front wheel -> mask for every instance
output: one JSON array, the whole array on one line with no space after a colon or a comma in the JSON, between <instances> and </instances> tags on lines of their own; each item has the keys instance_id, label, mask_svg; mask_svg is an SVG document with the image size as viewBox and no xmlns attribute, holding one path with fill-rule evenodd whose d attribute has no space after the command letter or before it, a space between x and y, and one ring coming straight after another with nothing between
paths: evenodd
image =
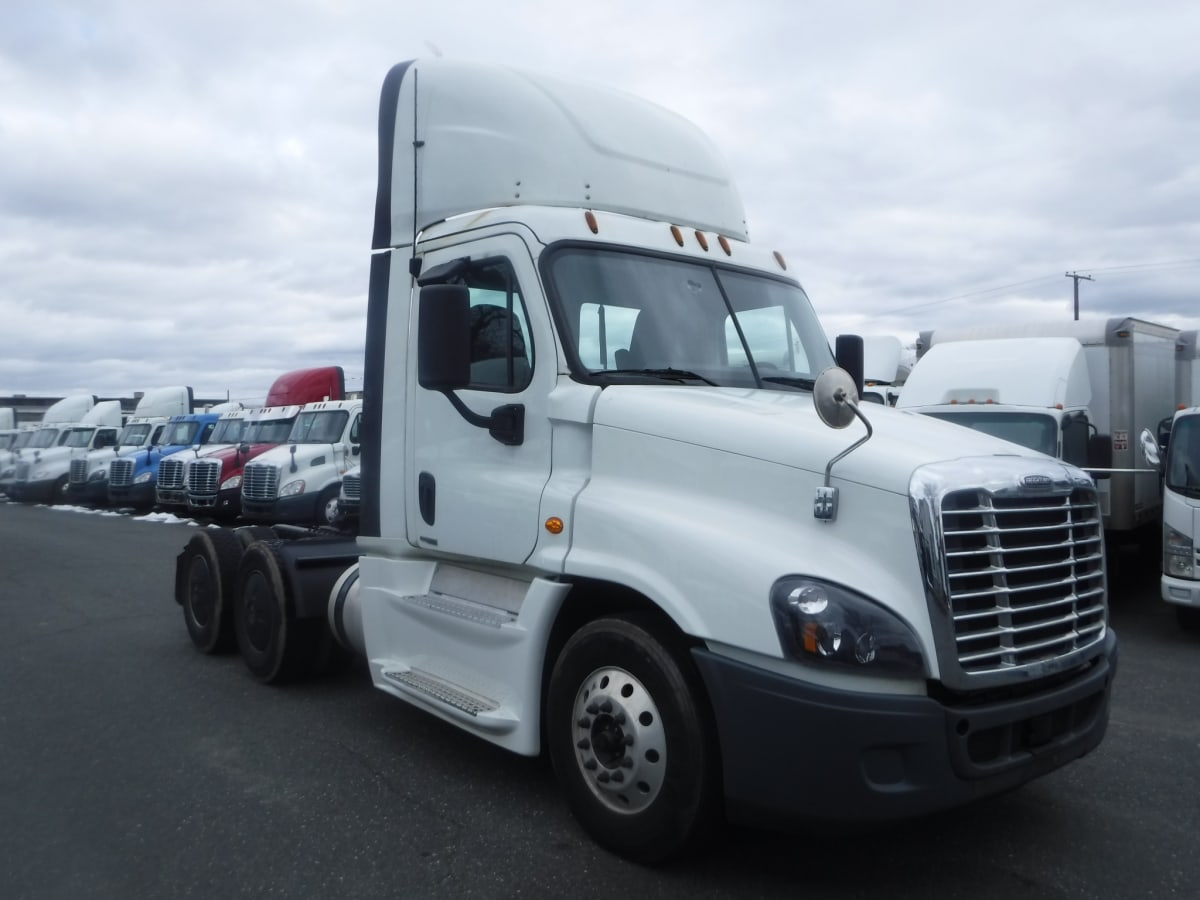
<instances>
[{"instance_id":1,"label":"front wheel","mask_svg":"<svg viewBox=\"0 0 1200 900\"><path fill-rule=\"evenodd\" d=\"M316 525L333 527L338 523L340 516L338 500L339 486L335 484L324 489L318 497L316 507Z\"/></svg>"},{"instance_id":2,"label":"front wheel","mask_svg":"<svg viewBox=\"0 0 1200 900\"><path fill-rule=\"evenodd\" d=\"M714 732L700 678L686 653L659 639L645 620L633 617L597 620L584 626L568 640L556 662L550 679L546 718L549 753L571 810L594 840L615 853L637 862L656 863L694 848L714 827L719 807L719 769Z\"/></svg>"},{"instance_id":3,"label":"front wheel","mask_svg":"<svg viewBox=\"0 0 1200 900\"><path fill-rule=\"evenodd\" d=\"M1175 608L1178 625L1183 629L1190 632L1200 632L1200 608L1177 605Z\"/></svg>"}]
</instances>

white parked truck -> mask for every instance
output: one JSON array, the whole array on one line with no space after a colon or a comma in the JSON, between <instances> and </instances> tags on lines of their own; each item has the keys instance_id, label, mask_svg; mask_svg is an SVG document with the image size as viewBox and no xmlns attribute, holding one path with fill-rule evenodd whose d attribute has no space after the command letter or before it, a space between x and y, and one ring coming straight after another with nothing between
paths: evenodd
<instances>
[{"instance_id":1,"label":"white parked truck","mask_svg":"<svg viewBox=\"0 0 1200 900\"><path fill-rule=\"evenodd\" d=\"M192 389L183 385L146 390L139 399L131 416L126 420L114 445L101 449L75 454L71 457L66 496L74 502L101 504L107 502L109 466L112 459L151 447L160 442L165 425L170 417L189 410L192 402Z\"/></svg>"},{"instance_id":2,"label":"white parked truck","mask_svg":"<svg viewBox=\"0 0 1200 900\"><path fill-rule=\"evenodd\" d=\"M1174 349L1177 329L1133 318L1115 317L1111 319L921 332L917 358L896 407L928 414L986 432L1085 467L1096 476L1106 530L1113 541L1157 531L1161 507L1158 478L1139 461L1135 444L1142 429L1154 427L1174 410Z\"/></svg>"},{"instance_id":3,"label":"white parked truck","mask_svg":"<svg viewBox=\"0 0 1200 900\"><path fill-rule=\"evenodd\" d=\"M1162 561L1161 598L1174 606L1180 625L1189 630L1200 630L1200 544L1196 541L1200 531L1200 406L1191 406L1175 413L1165 454L1160 451L1160 441L1148 428L1140 434L1141 448L1148 463L1158 468L1162 475L1163 495L1162 526Z\"/></svg>"},{"instance_id":4,"label":"white parked truck","mask_svg":"<svg viewBox=\"0 0 1200 900\"><path fill-rule=\"evenodd\" d=\"M339 521L338 499L342 477L357 460L360 450L360 430L363 402L359 400L313 402L303 406L285 443L267 451L246 464L243 471L241 505L242 516L248 520L333 526Z\"/></svg>"},{"instance_id":5,"label":"white parked truck","mask_svg":"<svg viewBox=\"0 0 1200 900\"><path fill-rule=\"evenodd\" d=\"M861 397L863 401L889 406L895 406L909 369L903 362L904 351L900 339L889 335L875 335L863 337L863 371L864 385Z\"/></svg>"},{"instance_id":6,"label":"white parked truck","mask_svg":"<svg viewBox=\"0 0 1200 900\"><path fill-rule=\"evenodd\" d=\"M13 486L10 492L14 498L28 502L62 503L67 501L71 460L76 456L115 446L120 432L123 418L120 400L96 401L74 420L52 423L43 415L44 434L35 437L17 464ZM48 415L62 415L51 411L53 407L46 411ZM52 438L50 432L58 431L57 436Z\"/></svg>"},{"instance_id":7,"label":"white parked truck","mask_svg":"<svg viewBox=\"0 0 1200 900\"><path fill-rule=\"evenodd\" d=\"M1013 788L1088 753L1104 736L1118 647L1108 621L1100 504L1091 478L1071 465L929 418L858 406L855 378L839 367L808 300L782 255L749 244L738 190L709 140L680 116L616 91L504 69L433 60L395 66L382 86L380 164L367 318L359 537L198 528L177 559L175 593L194 644L207 652L234 642L256 678L272 683L312 671L329 658L329 636L366 659L376 688L521 755L548 752L572 812L596 841L629 858L654 862L696 845L722 816L761 824L783 816L863 824L920 815ZM845 340L840 357L853 366L854 341ZM880 550L863 555L864 534Z\"/></svg>"}]
</instances>

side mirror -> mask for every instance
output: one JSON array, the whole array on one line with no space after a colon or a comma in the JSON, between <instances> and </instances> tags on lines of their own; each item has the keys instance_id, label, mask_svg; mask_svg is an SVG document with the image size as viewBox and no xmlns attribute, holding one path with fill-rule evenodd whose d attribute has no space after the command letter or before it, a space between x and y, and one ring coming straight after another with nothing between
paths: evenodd
<instances>
[{"instance_id":1,"label":"side mirror","mask_svg":"<svg viewBox=\"0 0 1200 900\"><path fill-rule=\"evenodd\" d=\"M422 288L419 297L418 336L417 345L418 381L422 388L441 391L451 391L467 387L470 379L470 290L464 285L433 284Z\"/></svg>"},{"instance_id":2,"label":"side mirror","mask_svg":"<svg viewBox=\"0 0 1200 900\"><path fill-rule=\"evenodd\" d=\"M838 366L848 373L856 390L857 396L861 397L864 389L864 341L860 335L838 335L835 341L835 355Z\"/></svg>"},{"instance_id":3,"label":"side mirror","mask_svg":"<svg viewBox=\"0 0 1200 900\"><path fill-rule=\"evenodd\" d=\"M1113 468L1112 444L1110 436L1105 434L1096 434L1089 437L1087 451L1089 472L1097 480L1111 478L1111 472L1105 471L1090 471L1094 469L1104 470Z\"/></svg>"},{"instance_id":4,"label":"side mirror","mask_svg":"<svg viewBox=\"0 0 1200 900\"><path fill-rule=\"evenodd\" d=\"M1140 450L1144 460L1150 466L1162 472L1162 458L1159 451L1159 444L1157 439L1148 428L1142 431L1139 437Z\"/></svg>"}]
</instances>

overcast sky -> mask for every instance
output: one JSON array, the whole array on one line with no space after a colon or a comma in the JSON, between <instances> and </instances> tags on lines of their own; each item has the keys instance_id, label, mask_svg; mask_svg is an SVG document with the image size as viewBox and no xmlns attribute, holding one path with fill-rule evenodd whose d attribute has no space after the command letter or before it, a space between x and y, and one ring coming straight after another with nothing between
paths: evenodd
<instances>
[{"instance_id":1,"label":"overcast sky","mask_svg":"<svg viewBox=\"0 0 1200 900\"><path fill-rule=\"evenodd\" d=\"M1185 328L1200 327L1200 9L1194 2L808 2L638 2L331 0L6 0L0 36L0 393L127 395L168 384L191 384L199 396L261 398L277 373L307 365L341 364L352 388L361 387L364 323L375 184L377 103L383 77L394 62L433 55L581 76L643 95L697 122L725 154L741 188L752 240L787 256L829 333L894 334L911 344L919 330L996 321L1054 321L1072 317L1072 270L1095 277L1080 284L1083 318L1133 315Z\"/></svg>"}]
</instances>

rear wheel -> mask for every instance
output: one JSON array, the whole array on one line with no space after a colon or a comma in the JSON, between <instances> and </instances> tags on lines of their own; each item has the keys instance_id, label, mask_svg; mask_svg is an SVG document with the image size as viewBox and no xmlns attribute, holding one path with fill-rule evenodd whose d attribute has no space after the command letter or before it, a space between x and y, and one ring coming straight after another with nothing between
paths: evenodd
<instances>
[{"instance_id":1,"label":"rear wheel","mask_svg":"<svg viewBox=\"0 0 1200 900\"><path fill-rule=\"evenodd\" d=\"M208 654L231 651L234 646L231 609L232 594L242 548L236 537L224 529L204 529L192 535L177 561L176 598L181 604L189 636L198 650Z\"/></svg>"},{"instance_id":2,"label":"rear wheel","mask_svg":"<svg viewBox=\"0 0 1200 900\"><path fill-rule=\"evenodd\" d=\"M551 673L547 703L547 737L550 755L570 808L594 840L631 861L656 863L694 848L714 828L719 810L719 769L714 732L701 681L685 651L658 637L647 620L633 617L597 620L584 626L567 641Z\"/></svg>"},{"instance_id":3,"label":"rear wheel","mask_svg":"<svg viewBox=\"0 0 1200 900\"><path fill-rule=\"evenodd\" d=\"M248 667L258 680L270 684L284 683L309 673L321 660L321 645L324 623L322 619L296 619L281 559L275 548L263 541L256 541L245 551L238 570L234 604L234 630L239 649Z\"/></svg>"}]
</instances>

